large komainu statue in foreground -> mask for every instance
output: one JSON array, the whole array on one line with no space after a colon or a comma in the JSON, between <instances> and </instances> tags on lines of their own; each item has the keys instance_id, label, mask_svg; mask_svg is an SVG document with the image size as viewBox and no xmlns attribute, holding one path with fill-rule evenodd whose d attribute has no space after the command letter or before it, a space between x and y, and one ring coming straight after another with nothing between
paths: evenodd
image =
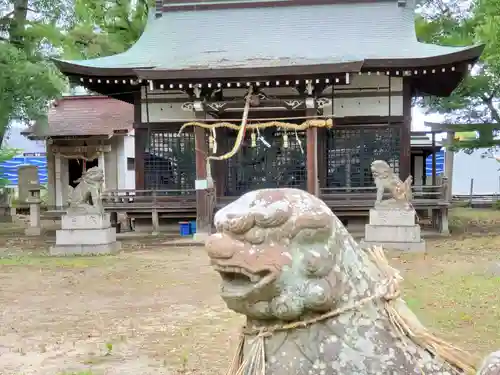
<instances>
[{"instance_id":1,"label":"large komainu statue in foreground","mask_svg":"<svg viewBox=\"0 0 500 375\"><path fill-rule=\"evenodd\" d=\"M98 167L92 167L82 174L81 178L74 182L79 184L74 189L70 187L68 203L69 203L68 213L103 213L103 208L101 198L102 187L104 180L104 174L102 169Z\"/></svg>"},{"instance_id":2,"label":"large komainu statue in foreground","mask_svg":"<svg viewBox=\"0 0 500 375\"><path fill-rule=\"evenodd\" d=\"M377 196L375 206L381 206L379 205L389 206L387 205L406 208L410 207L412 196L411 190L412 180L410 175L404 182L400 180L398 176L394 174L393 170L388 163L382 160L376 160L371 165L371 169L377 190ZM391 198L387 200L382 200L385 191L387 191L391 194Z\"/></svg>"},{"instance_id":3,"label":"large komainu statue in foreground","mask_svg":"<svg viewBox=\"0 0 500 375\"><path fill-rule=\"evenodd\" d=\"M475 373L474 361L465 353L437 338L424 328L399 296L398 282L400 278L397 272L389 266L381 249L362 250L337 218L322 201L304 191L293 189L266 189L248 193L219 211L215 217L217 232L210 237L206 245L213 266L222 276L221 295L229 308L248 317L240 345L229 371L230 375L309 375L377 375L381 374L450 375L456 373ZM487 359L479 373L483 375L498 375L500 360L497 353Z\"/></svg>"}]
</instances>

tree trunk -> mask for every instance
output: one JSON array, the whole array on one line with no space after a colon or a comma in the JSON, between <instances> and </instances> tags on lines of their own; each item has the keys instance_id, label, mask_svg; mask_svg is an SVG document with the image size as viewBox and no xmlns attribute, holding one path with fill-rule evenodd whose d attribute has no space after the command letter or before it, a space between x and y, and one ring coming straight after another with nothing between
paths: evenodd
<instances>
[{"instance_id":1,"label":"tree trunk","mask_svg":"<svg viewBox=\"0 0 500 375\"><path fill-rule=\"evenodd\" d=\"M500 123L500 115L498 111L495 107L493 103L493 99L491 98L483 98L483 102L485 103L489 110L492 118L496 123Z\"/></svg>"}]
</instances>

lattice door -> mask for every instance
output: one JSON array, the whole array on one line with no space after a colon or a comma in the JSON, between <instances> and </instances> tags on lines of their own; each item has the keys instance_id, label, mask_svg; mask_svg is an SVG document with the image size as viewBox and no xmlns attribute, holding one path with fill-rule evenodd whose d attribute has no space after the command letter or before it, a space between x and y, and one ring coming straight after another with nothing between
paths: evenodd
<instances>
[{"instance_id":1,"label":"lattice door","mask_svg":"<svg viewBox=\"0 0 500 375\"><path fill-rule=\"evenodd\" d=\"M333 128L327 134L327 176L326 187L360 187L373 186L374 184L370 168L371 163L375 160L385 160L391 165L396 173L399 173L400 141L400 128L395 126L387 127L353 127Z\"/></svg>"},{"instance_id":2,"label":"lattice door","mask_svg":"<svg viewBox=\"0 0 500 375\"><path fill-rule=\"evenodd\" d=\"M228 169L226 179L226 196L238 196L252 190L264 188L291 187L306 189L307 178L305 149L306 145L305 134L302 132L298 134L304 150L303 154L293 132L288 134L289 142L288 148L283 148L283 132L271 128L261 132L265 139L272 147L268 147L258 140L256 147L251 147L251 137L248 133L239 153L228 160ZM234 144L234 140L232 136L229 143Z\"/></svg>"},{"instance_id":3,"label":"lattice door","mask_svg":"<svg viewBox=\"0 0 500 375\"><path fill-rule=\"evenodd\" d=\"M148 144L145 155L145 189L170 190L183 190L194 189L194 184L196 172L195 153L195 142L194 133L183 133L179 134L172 132L160 130L162 131L151 131ZM178 192L179 195L184 192Z\"/></svg>"}]
</instances>

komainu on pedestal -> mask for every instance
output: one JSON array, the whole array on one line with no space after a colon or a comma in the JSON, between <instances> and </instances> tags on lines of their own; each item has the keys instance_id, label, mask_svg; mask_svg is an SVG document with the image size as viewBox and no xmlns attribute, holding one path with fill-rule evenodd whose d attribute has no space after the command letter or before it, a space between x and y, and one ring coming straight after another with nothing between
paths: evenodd
<instances>
[{"instance_id":1,"label":"komainu on pedestal","mask_svg":"<svg viewBox=\"0 0 500 375\"><path fill-rule=\"evenodd\" d=\"M429 375L476 374L475 360L465 352L441 340L425 329L399 296L399 273L389 265L380 246L363 250L354 240L340 221L321 200L299 189L265 189L247 193L215 214L216 233L209 237L206 247L212 265L221 277L221 296L229 308L247 317L238 349L228 371L228 375L287 375L294 374L335 375L424 374ZM492 355L485 361L479 375L493 375L498 361L498 355Z\"/></svg>"},{"instance_id":2,"label":"komainu on pedestal","mask_svg":"<svg viewBox=\"0 0 500 375\"><path fill-rule=\"evenodd\" d=\"M77 180L78 184L74 189L70 189L69 207L65 215L63 215L61 222L61 230L56 230L56 245L50 248L50 254L55 256L66 255L97 255L114 253L120 249L120 243L116 241L116 229L111 226L110 214L104 212L101 199L101 194L104 177L103 171L98 167L93 167L84 172L81 178Z\"/></svg>"},{"instance_id":3,"label":"komainu on pedestal","mask_svg":"<svg viewBox=\"0 0 500 375\"><path fill-rule=\"evenodd\" d=\"M365 228L365 238L360 242L363 247L378 245L388 248L412 251L425 251L425 243L421 238L420 226L415 223L416 213L411 203L412 195L411 189L412 179L410 175L403 183L394 173L391 167L384 160L377 160L372 163L371 168L377 190L377 195L374 208L370 209L369 218L369 223ZM383 200L383 196L386 191L390 192L391 198Z\"/></svg>"}]
</instances>

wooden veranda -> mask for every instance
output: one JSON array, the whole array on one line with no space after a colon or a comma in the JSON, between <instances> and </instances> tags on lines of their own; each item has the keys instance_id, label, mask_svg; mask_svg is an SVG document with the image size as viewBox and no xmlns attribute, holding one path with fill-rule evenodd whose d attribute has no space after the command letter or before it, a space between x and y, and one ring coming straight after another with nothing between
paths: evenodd
<instances>
[{"instance_id":1,"label":"wooden veranda","mask_svg":"<svg viewBox=\"0 0 500 375\"><path fill-rule=\"evenodd\" d=\"M159 220L186 220L195 219L197 215L196 208L196 194L194 190L109 190L103 193L103 202L106 212L126 213L131 217L139 219L152 219L153 227L158 225ZM321 188L319 196L337 216L344 220L356 217L363 217L368 216L369 209L373 207L376 196L376 187L344 188ZM447 198L447 178L441 178L439 185L427 185L413 186L413 196L412 205L423 218L430 212L434 229L441 231L447 231L446 217L450 202ZM219 209L237 199L239 196L221 196L216 198L214 213Z\"/></svg>"}]
</instances>

